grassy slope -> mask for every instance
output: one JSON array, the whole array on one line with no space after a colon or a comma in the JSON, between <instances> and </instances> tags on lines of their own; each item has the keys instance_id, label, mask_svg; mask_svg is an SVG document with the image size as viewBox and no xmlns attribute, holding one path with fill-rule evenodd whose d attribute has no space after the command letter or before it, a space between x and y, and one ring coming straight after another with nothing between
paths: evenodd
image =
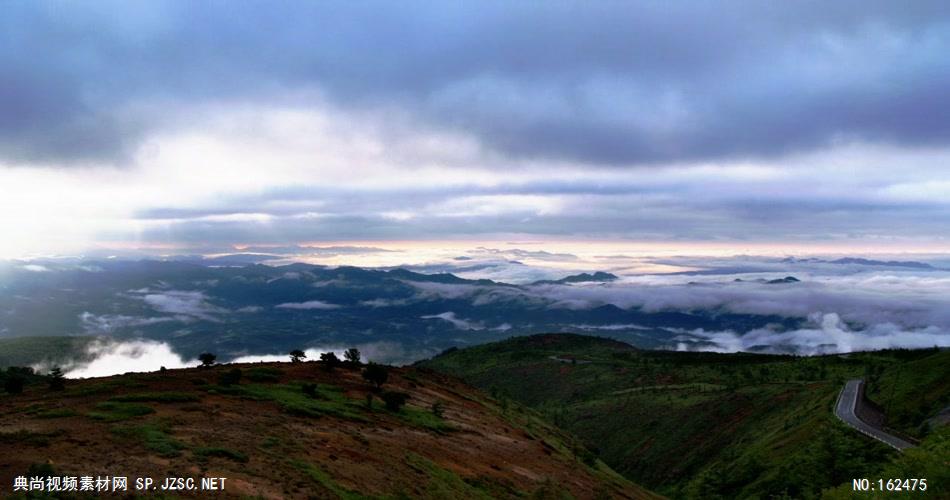
<instances>
[{"instance_id":1,"label":"grassy slope","mask_svg":"<svg viewBox=\"0 0 950 500\"><path fill-rule=\"evenodd\" d=\"M544 421L538 414L519 405L501 404L459 380L423 369L393 368L384 389L410 393L409 404L398 412L385 409L377 395L369 408L365 397L373 392L355 369L343 368L327 373L320 363L238 365L244 370L240 385L221 386L219 380L233 365L67 382L66 391L50 392L41 381L29 385L23 395L0 395L0 496L8 494L13 477L42 467L50 459L57 474L78 475L126 474L130 477L178 477L221 476L229 478L227 496L306 498L510 498L537 495L543 498L655 498L592 457L584 456L574 438ZM432 412L434 402L440 402L443 412Z\"/></svg>"},{"instance_id":2,"label":"grassy slope","mask_svg":"<svg viewBox=\"0 0 950 500\"><path fill-rule=\"evenodd\" d=\"M921 423L941 409L950 405L950 351L943 351L934 355L916 359L910 359L905 362L868 371L869 388L868 397L883 408L887 417L887 425L915 437L920 437L927 432L927 427L921 427Z\"/></svg>"},{"instance_id":3,"label":"grassy slope","mask_svg":"<svg viewBox=\"0 0 950 500\"><path fill-rule=\"evenodd\" d=\"M950 481L950 426L944 426L930 433L918 447L907 450L885 466L873 476L863 476L876 483L878 477L886 482L890 479L927 479L928 486L927 493L917 490L910 492L879 491L875 492L862 492L859 498L880 499L894 498L900 495L931 498L947 498ZM850 481L824 493L825 497L832 499L847 499L856 498Z\"/></svg>"},{"instance_id":4,"label":"grassy slope","mask_svg":"<svg viewBox=\"0 0 950 500\"><path fill-rule=\"evenodd\" d=\"M878 470L896 453L849 430L833 418L831 409L843 381L869 371L882 372L882 381L895 367L913 364L934 369L948 353L890 353L814 358L639 351L614 341L571 335L549 335L521 338L450 352L422 364L460 377L501 397L506 396L538 409L552 421L582 437L613 468L638 482L675 497L689 496L706 498L782 494L803 498L820 494L821 490ZM914 383L893 391L895 395L910 396Z\"/></svg>"}]
</instances>

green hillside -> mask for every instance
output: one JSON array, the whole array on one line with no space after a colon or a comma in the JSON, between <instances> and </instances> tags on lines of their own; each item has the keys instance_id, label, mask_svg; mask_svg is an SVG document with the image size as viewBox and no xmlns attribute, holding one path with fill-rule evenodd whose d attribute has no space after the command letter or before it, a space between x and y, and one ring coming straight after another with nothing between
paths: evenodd
<instances>
[{"instance_id":1,"label":"green hillside","mask_svg":"<svg viewBox=\"0 0 950 500\"><path fill-rule=\"evenodd\" d=\"M807 358L750 354L731 354L642 351L612 340L574 335L538 335L447 352L421 365L456 375L502 399L510 398L534 407L553 422L581 437L605 462L630 479L673 497L715 498L758 497L783 494L798 498L814 497L855 477L870 477L892 463L897 453L884 445L869 440L836 421L831 409L844 380L874 372L880 381L905 380L896 374L903 370L930 370L925 387L942 392L934 395L916 418L933 416L947 396L948 351L902 351ZM888 401L910 401L919 388L907 378L905 382L893 384Z\"/></svg>"},{"instance_id":2,"label":"green hillside","mask_svg":"<svg viewBox=\"0 0 950 500\"><path fill-rule=\"evenodd\" d=\"M872 478L881 478L885 481L896 478L908 478L927 479L929 492L926 497L931 498L947 498L947 486L950 482L950 426L945 425L931 432L920 446L908 450L896 457ZM831 499L850 499L856 497L851 482L830 490L825 490L824 497ZM902 494L906 496L913 495L924 497L924 492L914 492L896 493L892 491L861 493L860 498L877 499L887 499Z\"/></svg>"},{"instance_id":3,"label":"green hillside","mask_svg":"<svg viewBox=\"0 0 950 500\"><path fill-rule=\"evenodd\" d=\"M950 406L950 351L944 351L937 355L910 359L905 362L884 366L879 364L873 369L868 370L868 397L881 406L888 417L888 426L919 438L930 430L926 421L941 409Z\"/></svg>"}]
</instances>

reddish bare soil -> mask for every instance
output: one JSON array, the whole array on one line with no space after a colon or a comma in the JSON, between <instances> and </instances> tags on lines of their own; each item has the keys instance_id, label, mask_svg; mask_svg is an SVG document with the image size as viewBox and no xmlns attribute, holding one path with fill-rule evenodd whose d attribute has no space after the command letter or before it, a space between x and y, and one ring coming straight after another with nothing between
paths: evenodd
<instances>
[{"instance_id":1,"label":"reddish bare soil","mask_svg":"<svg viewBox=\"0 0 950 500\"><path fill-rule=\"evenodd\" d=\"M66 391L54 392L43 386L31 386L20 396L0 396L0 496L10 494L15 476L26 475L31 466L50 463L58 475L107 476L151 477L160 482L166 477L226 477L225 492L196 494L203 497L323 498L382 497L443 498L499 498L529 496L560 498L567 494L576 498L653 498L657 497L620 477L600 462L586 464L577 456L575 441L516 404L502 405L456 379L415 368L393 368L383 390L408 392L410 400L401 412L388 411L376 395L372 409L365 407L366 395L374 392L354 368L340 368L331 373L324 371L319 363L269 363L137 374L67 382ZM296 415L278 400L251 398L239 391L249 389L298 388L301 381L339 388L347 414ZM124 397L163 394L193 401L141 401L128 404L154 412L110 422L94 418L104 404ZM259 383L243 379L234 392L216 386L220 374L236 366L246 374L260 367L281 370L277 379ZM131 429L159 429L150 437L127 432ZM441 418L435 417L431 406L438 400L444 410Z\"/></svg>"}]
</instances>

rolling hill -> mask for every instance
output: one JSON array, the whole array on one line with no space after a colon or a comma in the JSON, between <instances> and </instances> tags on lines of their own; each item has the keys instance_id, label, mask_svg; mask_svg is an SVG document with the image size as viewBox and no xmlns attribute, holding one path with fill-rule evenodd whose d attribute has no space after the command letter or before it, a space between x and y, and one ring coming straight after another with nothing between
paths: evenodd
<instances>
[{"instance_id":1,"label":"rolling hill","mask_svg":"<svg viewBox=\"0 0 950 500\"><path fill-rule=\"evenodd\" d=\"M328 372L323 362L229 365L67 381L64 391L52 391L39 378L21 394L0 396L0 496L9 494L14 478L22 475L125 476L132 478L195 477L227 477L224 497L300 498L659 498L625 479L583 449L574 438L544 421L533 411L516 404L501 403L454 378L421 368L390 368L381 392L375 392L356 367L345 365ZM398 410L388 409L380 398L396 391L409 395L408 403Z\"/></svg>"},{"instance_id":2,"label":"rolling hill","mask_svg":"<svg viewBox=\"0 0 950 500\"><path fill-rule=\"evenodd\" d=\"M873 373L871 397L878 397L884 409L914 404L914 417L899 424L924 442L908 456L916 456L915 478L926 472L947 482L948 428L920 429L920 422L939 413L950 397L950 352L933 350L880 352L806 358L755 354L722 354L640 350L616 340L565 334L513 338L505 341L446 352L419 365L458 376L500 398L509 398L534 408L558 426L576 434L610 466L634 481L675 498L751 498L787 495L794 498L812 498L855 477L870 477L898 466L904 456L845 427L832 416L832 406L845 378ZM898 375L926 370L919 378Z\"/></svg>"}]
</instances>

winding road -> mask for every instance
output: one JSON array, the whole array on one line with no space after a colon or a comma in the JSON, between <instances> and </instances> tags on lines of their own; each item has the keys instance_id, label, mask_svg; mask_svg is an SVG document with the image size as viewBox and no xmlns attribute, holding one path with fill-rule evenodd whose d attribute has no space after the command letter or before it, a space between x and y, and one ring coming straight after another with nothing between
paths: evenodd
<instances>
[{"instance_id":1,"label":"winding road","mask_svg":"<svg viewBox=\"0 0 950 500\"><path fill-rule=\"evenodd\" d=\"M835 409L835 415L845 423L860 432L870 437L886 444L900 451L914 446L914 445L902 439L870 425L860 419L855 412L863 379L854 379L848 381L843 388L838 398Z\"/></svg>"}]
</instances>

